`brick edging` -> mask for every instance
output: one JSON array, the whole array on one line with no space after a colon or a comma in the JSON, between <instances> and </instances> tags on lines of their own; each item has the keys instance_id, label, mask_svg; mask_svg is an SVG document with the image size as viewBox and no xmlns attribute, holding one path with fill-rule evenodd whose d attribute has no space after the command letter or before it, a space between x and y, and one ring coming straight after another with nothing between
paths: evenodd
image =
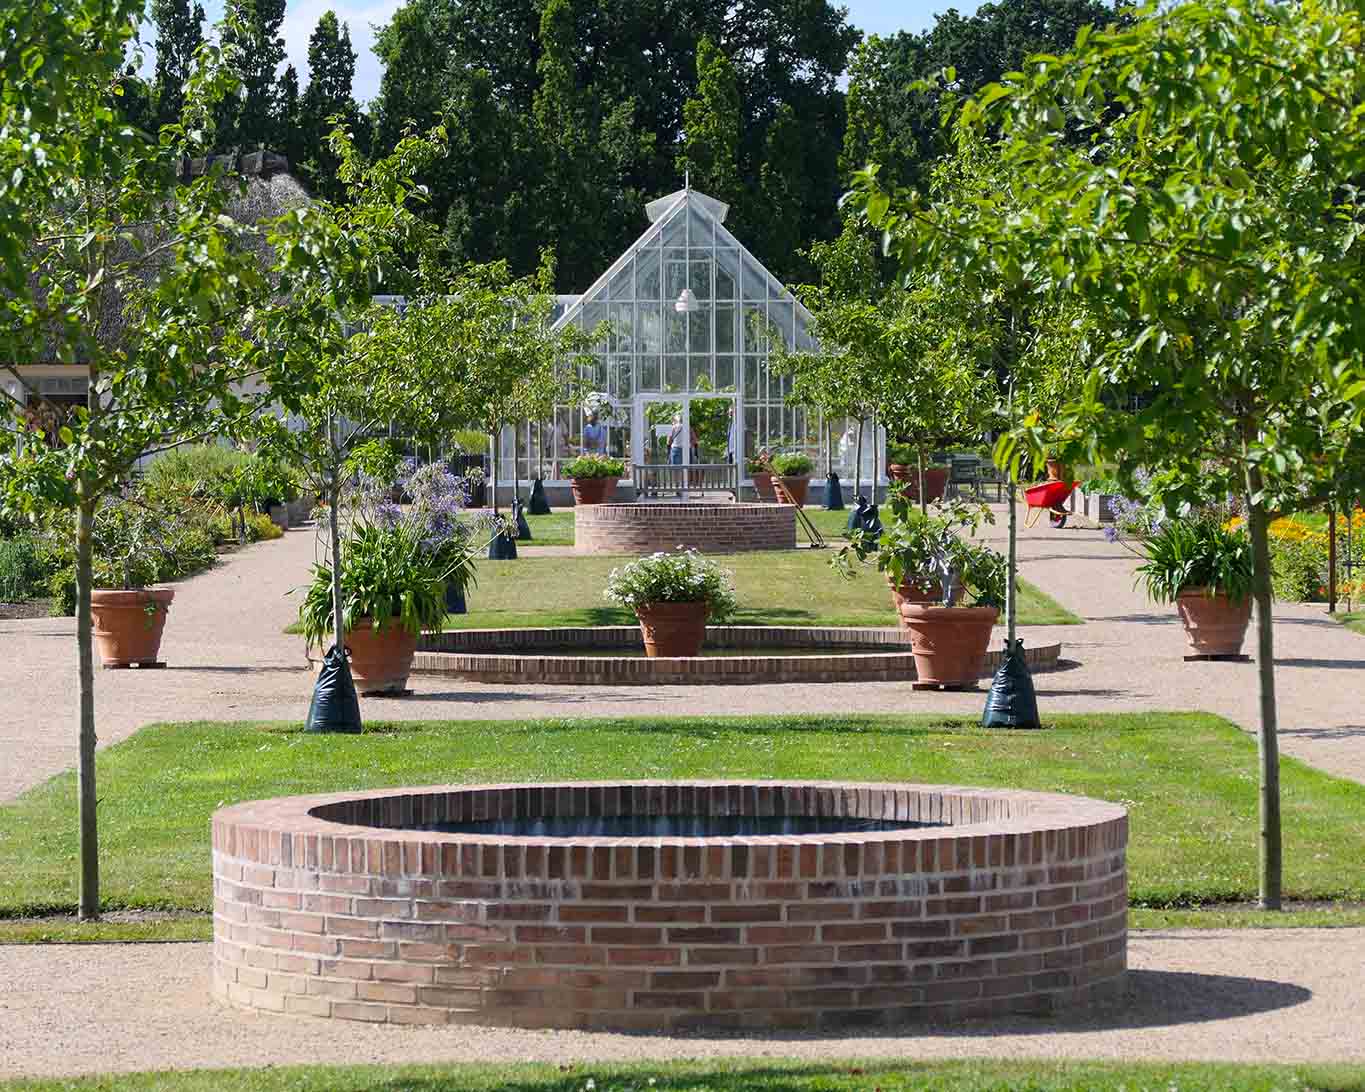
<instances>
[{"instance_id":1,"label":"brick edging","mask_svg":"<svg viewBox=\"0 0 1365 1092\"><path fill-rule=\"evenodd\" d=\"M742 503L649 503L580 505L575 507L575 552L585 554L645 554L687 546L704 553L723 554L764 550L796 548L795 507L790 505Z\"/></svg>"}]
</instances>

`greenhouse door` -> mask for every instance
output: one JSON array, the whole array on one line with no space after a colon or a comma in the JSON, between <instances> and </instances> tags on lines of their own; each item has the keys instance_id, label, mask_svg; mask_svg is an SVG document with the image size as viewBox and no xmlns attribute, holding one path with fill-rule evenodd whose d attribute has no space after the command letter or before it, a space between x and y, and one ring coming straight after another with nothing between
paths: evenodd
<instances>
[{"instance_id":1,"label":"greenhouse door","mask_svg":"<svg viewBox=\"0 0 1365 1092\"><path fill-rule=\"evenodd\" d=\"M646 397L638 400L635 434L639 438L636 458L638 462L655 465L710 465L737 462L737 431L735 427L735 398L731 396L694 395L670 397Z\"/></svg>"}]
</instances>

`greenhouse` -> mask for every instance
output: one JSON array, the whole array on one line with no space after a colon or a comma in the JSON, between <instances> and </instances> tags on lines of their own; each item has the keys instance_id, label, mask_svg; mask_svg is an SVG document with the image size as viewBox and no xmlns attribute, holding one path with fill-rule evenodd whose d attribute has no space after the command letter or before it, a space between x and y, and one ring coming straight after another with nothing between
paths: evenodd
<instances>
[{"instance_id":1,"label":"greenhouse","mask_svg":"<svg viewBox=\"0 0 1365 1092\"><path fill-rule=\"evenodd\" d=\"M818 413L787 404L791 380L769 371L771 338L781 337L789 347L812 348L808 312L724 225L729 206L689 187L648 204L649 228L581 296L560 296L554 322L592 330L607 321L612 333L594 352L595 366L579 378L592 394L583 406L558 406L553 421L504 431L500 439L500 478L510 485L515 465L519 481L542 475L550 485L562 481L561 465L578 455L597 452L623 459L629 469L638 464L737 464L741 480L747 483L746 461L762 449L806 452L823 468L827 451L845 484L853 478L856 422L823 419ZM874 445L870 428L864 448L863 481L872 473Z\"/></svg>"}]
</instances>

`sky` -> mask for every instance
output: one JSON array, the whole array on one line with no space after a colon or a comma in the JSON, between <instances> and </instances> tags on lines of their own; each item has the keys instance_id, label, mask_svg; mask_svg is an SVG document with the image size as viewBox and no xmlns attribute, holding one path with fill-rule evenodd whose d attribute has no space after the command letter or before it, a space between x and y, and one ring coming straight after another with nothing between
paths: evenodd
<instances>
[{"instance_id":1,"label":"sky","mask_svg":"<svg viewBox=\"0 0 1365 1092\"><path fill-rule=\"evenodd\" d=\"M307 84L307 54L308 40L320 16L329 9L336 11L339 19L349 25L353 47L358 55L353 94L361 104L373 99L378 90L382 67L372 52L373 26L386 24L403 0L289 0L282 29L289 60L299 72L301 88ZM853 0L843 0L852 24L868 33L886 35L901 30L921 31L931 23L935 14L955 5L965 15L976 8L974 0ZM205 5L208 22L212 24L222 17L222 0L207 0ZM153 37L149 29L145 39Z\"/></svg>"}]
</instances>

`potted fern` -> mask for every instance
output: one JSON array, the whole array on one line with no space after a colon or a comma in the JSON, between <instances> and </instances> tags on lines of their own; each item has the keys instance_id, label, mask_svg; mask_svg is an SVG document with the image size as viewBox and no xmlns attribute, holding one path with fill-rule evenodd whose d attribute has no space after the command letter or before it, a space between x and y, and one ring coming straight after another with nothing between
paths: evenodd
<instances>
[{"instance_id":1,"label":"potted fern","mask_svg":"<svg viewBox=\"0 0 1365 1092\"><path fill-rule=\"evenodd\" d=\"M1138 580L1154 603L1175 603L1187 638L1190 658L1240 656L1251 611L1252 556L1250 539L1244 532L1223 526L1214 515L1199 515L1191 518L1168 520L1143 540L1142 549L1146 560L1137 568Z\"/></svg>"}]
</instances>

